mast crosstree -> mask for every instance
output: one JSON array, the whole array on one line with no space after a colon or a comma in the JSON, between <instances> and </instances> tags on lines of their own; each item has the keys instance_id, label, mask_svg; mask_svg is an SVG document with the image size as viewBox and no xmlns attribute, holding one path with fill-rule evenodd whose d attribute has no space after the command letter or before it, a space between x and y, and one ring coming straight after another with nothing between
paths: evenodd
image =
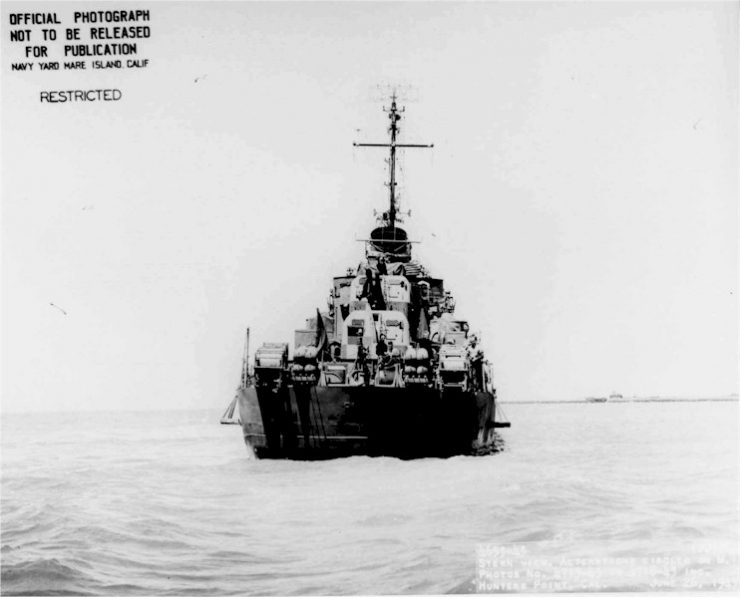
<instances>
[{"instance_id":1,"label":"mast crosstree","mask_svg":"<svg viewBox=\"0 0 741 598\"><path fill-rule=\"evenodd\" d=\"M433 148L435 144L405 144L397 143L396 139L400 129L397 123L402 119L400 113L405 111L405 107L397 108L396 99L396 95L394 92L391 97L391 104L390 108L383 108L384 112L388 112L391 123L389 128L390 136L390 143L353 143L353 147L380 147L389 148L390 153L389 164L389 181L387 185L389 188L389 207L388 211L384 213L384 219L388 221L388 226L394 229L397 217L397 207L395 190L396 184L395 170L396 164L396 152L397 148Z\"/></svg>"}]
</instances>

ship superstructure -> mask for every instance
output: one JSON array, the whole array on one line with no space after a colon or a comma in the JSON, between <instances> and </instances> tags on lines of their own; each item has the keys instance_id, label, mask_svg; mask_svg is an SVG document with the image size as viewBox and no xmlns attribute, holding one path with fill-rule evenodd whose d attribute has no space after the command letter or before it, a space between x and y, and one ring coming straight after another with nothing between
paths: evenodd
<instances>
[{"instance_id":1,"label":"ship superstructure","mask_svg":"<svg viewBox=\"0 0 741 598\"><path fill-rule=\"evenodd\" d=\"M259 457L324 458L362 454L405 457L445 456L483 449L493 443L495 427L509 426L496 421L496 397L491 368L467 322L456 317L454 296L444 288L443 279L431 275L412 255L412 243L403 227L396 189L396 158L399 149L434 147L426 144L398 143L402 113L394 94L387 109L389 141L384 143L354 143L356 147L384 148L389 152L388 208L378 216L377 225L363 241L365 252L358 266L334 277L326 311L317 310L304 327L295 331L293 356L289 359L288 342L266 343L256 351L252 368L246 350L240 387L236 399L246 442Z\"/></svg>"}]
</instances>

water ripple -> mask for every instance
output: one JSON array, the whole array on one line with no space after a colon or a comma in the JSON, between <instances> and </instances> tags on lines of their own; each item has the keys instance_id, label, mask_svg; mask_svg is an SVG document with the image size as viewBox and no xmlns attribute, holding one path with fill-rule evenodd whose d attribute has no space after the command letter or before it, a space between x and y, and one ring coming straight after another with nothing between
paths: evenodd
<instances>
[{"instance_id":1,"label":"water ripple","mask_svg":"<svg viewBox=\"0 0 741 598\"><path fill-rule=\"evenodd\" d=\"M476 591L477 550L485 546L518 548L552 563L571 558L679 559L669 584L701 573L729 581L728 590L738 589L738 403L661 405L508 405L513 427L502 434L504 450L487 456L411 461L365 457L313 463L247 460L237 429L215 425L216 418L204 413L87 415L65 418L39 416L30 422L4 417L2 444L2 595L265 595L470 593ZM604 577L603 591L654 591L655 572L631 577Z\"/></svg>"}]
</instances>

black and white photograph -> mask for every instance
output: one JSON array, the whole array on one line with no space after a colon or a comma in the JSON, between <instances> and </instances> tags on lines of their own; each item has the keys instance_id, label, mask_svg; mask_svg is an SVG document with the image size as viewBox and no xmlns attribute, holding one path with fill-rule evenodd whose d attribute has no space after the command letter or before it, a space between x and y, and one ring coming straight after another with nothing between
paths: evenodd
<instances>
[{"instance_id":1,"label":"black and white photograph","mask_svg":"<svg viewBox=\"0 0 741 598\"><path fill-rule=\"evenodd\" d=\"M351 596L477 594L562 595L735 595L739 592L740 416L739 1L293 1L18 0L1 2L1 193L0 596Z\"/></svg>"}]
</instances>

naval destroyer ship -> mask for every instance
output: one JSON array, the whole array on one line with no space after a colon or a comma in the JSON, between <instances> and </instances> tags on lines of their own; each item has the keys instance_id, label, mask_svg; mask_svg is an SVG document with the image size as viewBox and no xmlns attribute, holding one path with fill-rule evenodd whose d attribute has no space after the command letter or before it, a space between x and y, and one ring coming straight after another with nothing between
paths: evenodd
<instances>
[{"instance_id":1,"label":"naval destroyer ship","mask_svg":"<svg viewBox=\"0 0 741 598\"><path fill-rule=\"evenodd\" d=\"M409 148L429 148L433 145L401 143L397 140L404 107L399 107L394 93L387 109L389 141L382 143L353 143L357 147L380 147L389 150L388 206L366 239L359 264L333 279L326 312L318 310L296 331L292 356L287 342L263 343L250 363L248 329L240 387L221 423L240 423L246 443L258 458L322 459L355 455L388 456L403 458L437 457L488 452L496 445L496 428L510 425L497 420L496 392L491 367L467 321L455 315L455 299L442 280L432 274L412 255L412 242L404 229L396 189L397 150Z\"/></svg>"}]
</instances>

